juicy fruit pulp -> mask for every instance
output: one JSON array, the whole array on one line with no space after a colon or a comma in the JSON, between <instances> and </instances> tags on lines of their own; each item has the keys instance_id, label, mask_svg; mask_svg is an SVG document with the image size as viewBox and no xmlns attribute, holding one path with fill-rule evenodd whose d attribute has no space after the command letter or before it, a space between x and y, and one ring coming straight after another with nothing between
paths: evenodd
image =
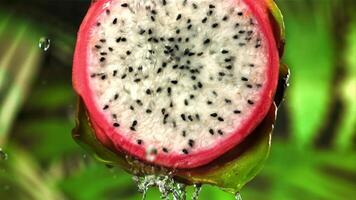
<instances>
[{"instance_id":1,"label":"juicy fruit pulp","mask_svg":"<svg viewBox=\"0 0 356 200\"><path fill-rule=\"evenodd\" d=\"M138 0L124 1L102 0L93 4L79 31L73 74L74 87L83 99L88 111L98 139L106 145L113 145L117 150L126 152L141 159L165 166L179 168L190 168L203 165L220 156L241 142L263 119L271 105L278 77L278 53L272 33L265 14L258 5L249 0L197 1L170 1Z\"/></svg>"}]
</instances>

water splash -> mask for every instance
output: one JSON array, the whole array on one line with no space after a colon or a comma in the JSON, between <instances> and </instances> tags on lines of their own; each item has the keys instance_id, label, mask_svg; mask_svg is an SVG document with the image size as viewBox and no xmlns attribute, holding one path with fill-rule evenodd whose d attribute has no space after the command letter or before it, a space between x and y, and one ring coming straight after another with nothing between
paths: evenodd
<instances>
[{"instance_id":1,"label":"water splash","mask_svg":"<svg viewBox=\"0 0 356 200\"><path fill-rule=\"evenodd\" d=\"M41 37L39 40L39 45L38 43L39 48L43 50L43 51L47 51L50 47L51 43L51 40L49 38L45 37Z\"/></svg>"},{"instance_id":2,"label":"water splash","mask_svg":"<svg viewBox=\"0 0 356 200\"><path fill-rule=\"evenodd\" d=\"M235 194L235 200L242 200L241 194L239 192Z\"/></svg>"},{"instance_id":3,"label":"water splash","mask_svg":"<svg viewBox=\"0 0 356 200\"><path fill-rule=\"evenodd\" d=\"M198 200L201 190L202 185L200 184L194 184L194 191L192 195L192 198L190 199L194 200Z\"/></svg>"},{"instance_id":4,"label":"water splash","mask_svg":"<svg viewBox=\"0 0 356 200\"><path fill-rule=\"evenodd\" d=\"M150 187L157 187L161 194L160 198L163 200L169 200L171 195L173 196L173 200L186 200L186 185L181 183L177 183L173 178L169 176L164 176L148 175L143 177L139 176L134 176L133 179L136 183L138 187L138 191L142 193L142 200L146 200L147 192Z\"/></svg>"},{"instance_id":5,"label":"water splash","mask_svg":"<svg viewBox=\"0 0 356 200\"><path fill-rule=\"evenodd\" d=\"M8 158L8 154L1 149L3 148L0 148L0 161L5 160L9 159Z\"/></svg>"}]
</instances>

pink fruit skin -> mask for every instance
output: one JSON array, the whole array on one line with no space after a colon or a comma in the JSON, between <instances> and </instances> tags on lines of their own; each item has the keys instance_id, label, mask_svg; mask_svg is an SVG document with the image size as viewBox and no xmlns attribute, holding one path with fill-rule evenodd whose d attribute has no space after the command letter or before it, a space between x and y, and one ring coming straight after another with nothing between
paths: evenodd
<instances>
[{"instance_id":1,"label":"pink fruit skin","mask_svg":"<svg viewBox=\"0 0 356 200\"><path fill-rule=\"evenodd\" d=\"M267 7L266 0L243 0L255 16L260 26L261 30L264 34L267 42L267 50L270 56L268 60L269 69L267 77L268 77L266 88L262 96L263 101L258 102L253 112L254 117L245 121L245 126L231 134L213 148L192 153L187 155L183 154L164 154L158 153L155 159L152 163L158 165L171 168L175 168L186 169L198 167L207 164L237 145L249 134L253 131L266 115L272 103L278 80L279 60L278 51L272 29ZM77 37L77 42L74 56L72 76L73 87L83 100L90 115L91 121L95 124L94 128L97 139L107 147L113 147L118 151L127 153L147 162L145 149L142 146L132 143L126 138L119 134L109 122L105 120L103 113L98 110L92 97L92 92L89 87L89 77L87 74L87 58L90 48L86 47L89 43L89 31L96 24L96 19L101 13L107 9L114 0L99 0L91 5L80 27Z\"/></svg>"}]
</instances>

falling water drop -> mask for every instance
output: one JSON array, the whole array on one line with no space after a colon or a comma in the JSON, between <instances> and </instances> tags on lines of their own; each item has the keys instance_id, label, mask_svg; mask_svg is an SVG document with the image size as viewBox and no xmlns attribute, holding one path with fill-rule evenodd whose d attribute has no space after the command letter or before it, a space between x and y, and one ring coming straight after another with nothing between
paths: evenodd
<instances>
[{"instance_id":1,"label":"falling water drop","mask_svg":"<svg viewBox=\"0 0 356 200\"><path fill-rule=\"evenodd\" d=\"M45 37L41 37L39 41L39 48L43 50L43 51L47 51L50 47L51 43L51 40L49 38Z\"/></svg>"},{"instance_id":2,"label":"falling water drop","mask_svg":"<svg viewBox=\"0 0 356 200\"><path fill-rule=\"evenodd\" d=\"M194 184L194 191L192 195L192 200L198 200L202 185L200 184Z\"/></svg>"},{"instance_id":3,"label":"falling water drop","mask_svg":"<svg viewBox=\"0 0 356 200\"><path fill-rule=\"evenodd\" d=\"M235 200L242 200L241 194L239 192L235 194Z\"/></svg>"}]
</instances>

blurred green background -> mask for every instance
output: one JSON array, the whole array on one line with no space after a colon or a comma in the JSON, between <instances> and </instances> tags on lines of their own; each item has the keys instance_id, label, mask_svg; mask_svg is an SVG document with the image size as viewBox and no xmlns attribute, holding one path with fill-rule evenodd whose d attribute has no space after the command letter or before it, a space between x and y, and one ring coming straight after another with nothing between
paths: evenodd
<instances>
[{"instance_id":1,"label":"blurred green background","mask_svg":"<svg viewBox=\"0 0 356 200\"><path fill-rule=\"evenodd\" d=\"M58 200L62 199L85 200L116 199L125 200L141 198L129 174L119 169L109 169L93 159L71 139L71 130L74 126L74 117L76 97L71 86L71 64L77 29L90 3L88 0L0 0L0 149L0 200L32 199L37 200ZM297 199L312 200L323 199L332 200L355 199L356 193L356 0L279 0L277 2L285 16L287 32L287 44L284 60L290 67L292 74L286 100L280 110L273 138L272 152L262 172L240 192L244 200L289 200ZM223 200L234 199L233 196L211 186L204 186L200 198L204 200ZM41 37L49 38L52 44L46 52L37 47ZM148 199L159 199L159 193L155 190L149 190Z\"/></svg>"}]
</instances>

